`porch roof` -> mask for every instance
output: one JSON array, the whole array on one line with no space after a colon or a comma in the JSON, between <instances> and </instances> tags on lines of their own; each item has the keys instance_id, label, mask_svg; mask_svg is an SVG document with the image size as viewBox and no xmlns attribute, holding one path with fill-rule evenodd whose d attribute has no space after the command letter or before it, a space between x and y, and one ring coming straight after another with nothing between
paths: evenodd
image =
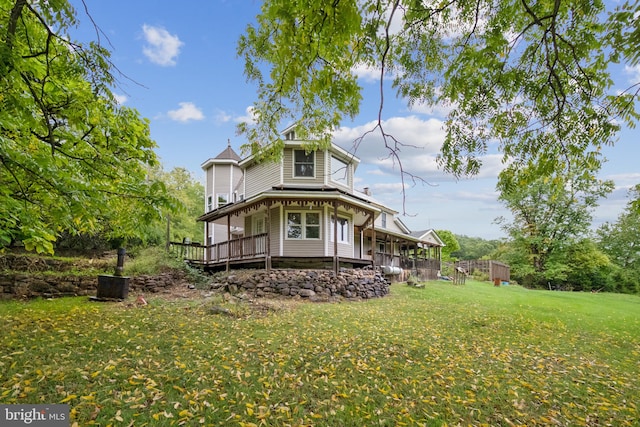
<instances>
[{"instance_id":1,"label":"porch roof","mask_svg":"<svg viewBox=\"0 0 640 427\"><path fill-rule=\"evenodd\" d=\"M293 187L277 186L268 191L263 192L255 196L245 200L228 204L206 213L196 219L199 221L211 222L229 215L243 213L269 201L286 203L295 202L306 202L313 203L332 202L336 201L351 208L367 213L371 213L377 216L381 211L379 207L367 201L357 197L337 188L324 186L311 188L307 187Z\"/></svg>"},{"instance_id":2,"label":"porch roof","mask_svg":"<svg viewBox=\"0 0 640 427\"><path fill-rule=\"evenodd\" d=\"M375 230L378 237L381 234L385 234L393 237L398 241L404 241L417 244L421 247L437 247L442 246L428 241L429 240L424 240L419 237L407 234L378 227L377 226Z\"/></svg>"}]
</instances>

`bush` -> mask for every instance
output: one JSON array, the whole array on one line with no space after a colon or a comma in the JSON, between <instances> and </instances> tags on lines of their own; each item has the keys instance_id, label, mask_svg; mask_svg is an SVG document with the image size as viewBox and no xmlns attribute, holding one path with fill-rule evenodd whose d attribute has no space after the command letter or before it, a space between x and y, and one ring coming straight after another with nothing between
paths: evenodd
<instances>
[{"instance_id":1,"label":"bush","mask_svg":"<svg viewBox=\"0 0 640 427\"><path fill-rule=\"evenodd\" d=\"M181 270L187 273L189 280L195 284L201 284L209 282L210 278L205 274L199 270L191 267L182 260L168 253L164 248L155 246L133 251L127 258L125 262L124 271L125 275L131 276L142 275L152 275L157 274L171 270Z\"/></svg>"}]
</instances>

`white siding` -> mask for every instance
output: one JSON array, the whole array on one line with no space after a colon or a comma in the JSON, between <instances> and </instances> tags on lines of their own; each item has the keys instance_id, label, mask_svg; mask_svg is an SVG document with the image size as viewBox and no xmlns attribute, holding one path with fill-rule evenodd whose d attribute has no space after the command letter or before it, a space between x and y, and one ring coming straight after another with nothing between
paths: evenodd
<instances>
[{"instance_id":1,"label":"white siding","mask_svg":"<svg viewBox=\"0 0 640 427\"><path fill-rule=\"evenodd\" d=\"M311 185L320 185L324 184L326 171L325 164L325 157L324 152L315 152L315 163L314 167L315 173L315 177L293 177L294 163L294 148L285 148L283 155L283 172L284 184Z\"/></svg>"},{"instance_id":2,"label":"white siding","mask_svg":"<svg viewBox=\"0 0 640 427\"><path fill-rule=\"evenodd\" d=\"M272 187L280 184L280 171L281 163L277 162L264 162L257 164L253 164L245 170L245 186L246 190L245 199L271 189Z\"/></svg>"}]
</instances>

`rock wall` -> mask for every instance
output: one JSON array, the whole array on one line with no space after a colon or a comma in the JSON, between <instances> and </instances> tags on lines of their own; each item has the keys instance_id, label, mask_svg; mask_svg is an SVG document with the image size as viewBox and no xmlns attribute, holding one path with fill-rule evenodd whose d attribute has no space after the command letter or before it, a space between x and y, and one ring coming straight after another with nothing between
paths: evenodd
<instances>
[{"instance_id":1,"label":"rock wall","mask_svg":"<svg viewBox=\"0 0 640 427\"><path fill-rule=\"evenodd\" d=\"M39 297L48 298L67 296L95 295L97 290L97 276L79 276L49 275L34 273L10 273L0 275L0 300L15 299L26 299ZM174 286L188 284L185 275L180 271L173 271L154 275L143 275L130 278L130 293L156 293Z\"/></svg>"},{"instance_id":2,"label":"rock wall","mask_svg":"<svg viewBox=\"0 0 640 427\"><path fill-rule=\"evenodd\" d=\"M217 274L212 285L213 289L226 291L232 294L244 293L257 297L280 296L302 297L314 300L328 300L335 297L354 298L366 299L385 296L389 293L389 283L381 273L372 270L352 269L342 269L336 278L330 270L291 270L281 269L268 272L263 270L238 271L228 275Z\"/></svg>"},{"instance_id":3,"label":"rock wall","mask_svg":"<svg viewBox=\"0 0 640 427\"><path fill-rule=\"evenodd\" d=\"M219 273L213 277L212 289L233 294L244 294L254 297L285 296L306 298L317 301L328 300L332 298L366 299L386 296L389 292L389 283L381 273L371 270L343 269L336 278L331 270L292 270L282 269L269 272L262 270L239 270L227 275ZM0 274L0 300L7 299L51 298L69 296L95 295L97 290L97 276L48 275L37 273L12 273ZM178 270L151 276L146 275L131 277L129 295L140 293L157 293L176 286L187 286L189 283L184 273Z\"/></svg>"}]
</instances>

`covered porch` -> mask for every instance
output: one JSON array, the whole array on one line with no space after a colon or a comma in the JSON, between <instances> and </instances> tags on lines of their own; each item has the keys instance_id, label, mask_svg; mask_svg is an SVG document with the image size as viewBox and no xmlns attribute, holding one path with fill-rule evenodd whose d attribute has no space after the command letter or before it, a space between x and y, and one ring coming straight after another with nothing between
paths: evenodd
<instances>
[{"instance_id":1,"label":"covered porch","mask_svg":"<svg viewBox=\"0 0 640 427\"><path fill-rule=\"evenodd\" d=\"M364 231L368 239L376 242L373 252L375 265L379 266L387 274L396 274L401 276L400 280L405 280L407 275L411 274L425 280L437 280L438 273L441 269L441 246L407 235L384 230L373 230L369 229Z\"/></svg>"},{"instance_id":2,"label":"covered porch","mask_svg":"<svg viewBox=\"0 0 640 427\"><path fill-rule=\"evenodd\" d=\"M271 191L263 193L255 198L226 205L197 218L205 223L206 244L196 250L184 248L183 244L171 243L173 250L194 255L188 261L212 271L229 270L237 268L312 268L333 269L336 273L341 267L352 268L373 267L375 260L361 257L359 249L354 249L355 242L362 239L354 231L374 226L375 217L380 211L374 206L370 206L368 202L336 189L298 190L275 188ZM294 239L287 235L289 225L286 213L291 211L304 212L317 212L319 234L308 240ZM334 219L347 216L350 228L348 244L330 236L339 236L339 222Z\"/></svg>"}]
</instances>

